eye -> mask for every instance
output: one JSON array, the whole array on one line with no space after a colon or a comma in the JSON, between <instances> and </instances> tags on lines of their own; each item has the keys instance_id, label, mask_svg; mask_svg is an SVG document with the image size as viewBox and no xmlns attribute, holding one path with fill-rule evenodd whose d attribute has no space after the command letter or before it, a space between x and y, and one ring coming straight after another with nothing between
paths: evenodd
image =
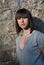
<instances>
[{"instance_id":1,"label":"eye","mask_svg":"<svg viewBox=\"0 0 44 65\"><path fill-rule=\"evenodd\" d=\"M22 18L18 18L17 21L20 21L21 19Z\"/></svg>"},{"instance_id":2,"label":"eye","mask_svg":"<svg viewBox=\"0 0 44 65\"><path fill-rule=\"evenodd\" d=\"M18 21L22 19L20 18L16 20L18 20Z\"/></svg>"},{"instance_id":3,"label":"eye","mask_svg":"<svg viewBox=\"0 0 44 65\"><path fill-rule=\"evenodd\" d=\"M21 17L16 18L19 19L21 19Z\"/></svg>"}]
</instances>

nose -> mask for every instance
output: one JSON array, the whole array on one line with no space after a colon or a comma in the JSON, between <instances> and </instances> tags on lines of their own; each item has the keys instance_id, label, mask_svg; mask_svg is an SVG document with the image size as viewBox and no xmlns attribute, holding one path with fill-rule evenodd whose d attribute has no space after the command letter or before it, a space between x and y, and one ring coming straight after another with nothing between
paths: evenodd
<instances>
[{"instance_id":1,"label":"nose","mask_svg":"<svg viewBox=\"0 0 44 65\"><path fill-rule=\"evenodd\" d=\"M22 24L24 21L24 19L22 17L21 20Z\"/></svg>"}]
</instances>

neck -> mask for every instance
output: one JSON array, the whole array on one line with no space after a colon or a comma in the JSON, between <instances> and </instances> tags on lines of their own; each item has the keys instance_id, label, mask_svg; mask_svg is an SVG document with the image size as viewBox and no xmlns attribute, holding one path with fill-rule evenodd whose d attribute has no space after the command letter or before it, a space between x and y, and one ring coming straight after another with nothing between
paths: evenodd
<instances>
[{"instance_id":1,"label":"neck","mask_svg":"<svg viewBox=\"0 0 44 65\"><path fill-rule=\"evenodd\" d=\"M26 34L30 34L30 28L26 30L23 29L23 30L24 34L23 32L24 36Z\"/></svg>"}]
</instances>

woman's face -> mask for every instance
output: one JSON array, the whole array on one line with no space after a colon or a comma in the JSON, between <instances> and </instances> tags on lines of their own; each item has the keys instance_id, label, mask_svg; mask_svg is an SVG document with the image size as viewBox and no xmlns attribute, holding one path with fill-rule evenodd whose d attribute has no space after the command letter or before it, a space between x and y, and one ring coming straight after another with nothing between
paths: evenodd
<instances>
[{"instance_id":1,"label":"woman's face","mask_svg":"<svg viewBox=\"0 0 44 65\"><path fill-rule=\"evenodd\" d=\"M17 20L18 25L23 29L26 29L27 28L29 23L28 18L20 18L18 19Z\"/></svg>"}]
</instances>

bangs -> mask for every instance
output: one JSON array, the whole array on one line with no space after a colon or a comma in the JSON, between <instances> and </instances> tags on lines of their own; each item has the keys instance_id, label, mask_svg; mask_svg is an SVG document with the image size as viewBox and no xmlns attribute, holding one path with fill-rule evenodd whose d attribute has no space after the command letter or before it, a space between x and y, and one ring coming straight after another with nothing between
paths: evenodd
<instances>
[{"instance_id":1,"label":"bangs","mask_svg":"<svg viewBox=\"0 0 44 65\"><path fill-rule=\"evenodd\" d=\"M16 15L16 19L25 18L29 18L27 14L23 13L25 14L21 13L19 13Z\"/></svg>"}]
</instances>

